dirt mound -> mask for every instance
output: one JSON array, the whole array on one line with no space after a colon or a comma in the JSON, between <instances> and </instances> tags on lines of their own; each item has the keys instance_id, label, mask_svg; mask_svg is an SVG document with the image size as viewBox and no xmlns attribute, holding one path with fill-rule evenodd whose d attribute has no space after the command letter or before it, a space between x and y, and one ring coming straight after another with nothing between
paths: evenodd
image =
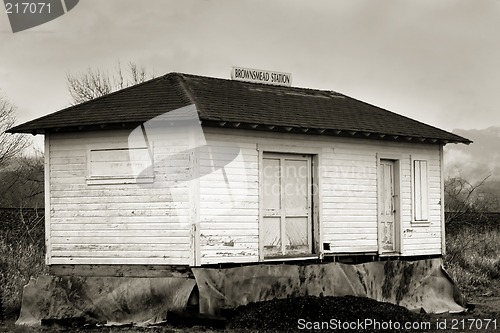
<instances>
[{"instance_id":1,"label":"dirt mound","mask_svg":"<svg viewBox=\"0 0 500 333\"><path fill-rule=\"evenodd\" d=\"M272 331L294 332L335 330L340 331L384 332L393 331L406 331L403 324L421 322L429 319L427 315L411 312L405 308L389 303L382 303L368 298L351 296L337 297L319 297L309 296L303 297L274 300L265 302L253 303L236 308L233 316L229 319L227 327L237 329L248 329Z\"/></svg>"}]
</instances>

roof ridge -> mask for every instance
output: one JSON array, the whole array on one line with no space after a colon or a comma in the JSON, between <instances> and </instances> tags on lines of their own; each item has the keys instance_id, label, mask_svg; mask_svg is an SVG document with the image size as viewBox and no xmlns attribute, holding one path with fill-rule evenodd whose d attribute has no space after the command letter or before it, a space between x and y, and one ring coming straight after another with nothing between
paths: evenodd
<instances>
[{"instance_id":1,"label":"roof ridge","mask_svg":"<svg viewBox=\"0 0 500 333\"><path fill-rule=\"evenodd\" d=\"M218 80L231 82L235 82L243 84L271 88L278 89L282 88L299 90L319 92L329 93L333 93L337 94L341 96L346 96L338 91L330 90L325 90L312 88L292 86L287 86L275 84L269 84L257 82L252 82L236 80L225 78L205 76L201 75L186 73L175 73L185 76L213 80Z\"/></svg>"},{"instance_id":2,"label":"roof ridge","mask_svg":"<svg viewBox=\"0 0 500 333\"><path fill-rule=\"evenodd\" d=\"M201 105L192 90L190 86L185 77L185 75L189 75L190 74L186 74L177 72L167 74L177 78L179 84L183 90L185 92L186 96L192 104L194 104L198 112L200 118L202 118L202 116L205 116L204 111L201 106Z\"/></svg>"}]
</instances>

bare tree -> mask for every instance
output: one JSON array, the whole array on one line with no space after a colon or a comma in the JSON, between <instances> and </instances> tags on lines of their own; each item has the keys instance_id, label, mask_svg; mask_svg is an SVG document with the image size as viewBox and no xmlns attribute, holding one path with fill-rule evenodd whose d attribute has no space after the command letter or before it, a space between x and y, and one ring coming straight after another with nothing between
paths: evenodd
<instances>
[{"instance_id":1,"label":"bare tree","mask_svg":"<svg viewBox=\"0 0 500 333\"><path fill-rule=\"evenodd\" d=\"M73 104L77 104L94 99L101 96L105 95L117 90L122 89L135 84L141 83L147 80L148 76L144 67L140 66L133 62L129 62L127 67L128 75L125 75L120 62L118 63L114 74L110 75L108 71L104 71L99 69L93 69L89 67L85 73L75 74L68 73L66 78L69 91L73 99ZM154 79L154 74L149 76Z\"/></svg>"},{"instance_id":2,"label":"bare tree","mask_svg":"<svg viewBox=\"0 0 500 333\"><path fill-rule=\"evenodd\" d=\"M23 134L14 134L14 135L4 132L13 126L16 120L15 115L15 106L9 102L7 98L0 92L0 168L5 167L13 157L19 154L22 150L28 146L29 140L27 136Z\"/></svg>"},{"instance_id":3,"label":"bare tree","mask_svg":"<svg viewBox=\"0 0 500 333\"><path fill-rule=\"evenodd\" d=\"M44 157L41 151L36 151L25 156L17 156L13 158L8 167L0 171L0 207L9 208L39 208L44 206Z\"/></svg>"},{"instance_id":4,"label":"bare tree","mask_svg":"<svg viewBox=\"0 0 500 333\"><path fill-rule=\"evenodd\" d=\"M481 190L490 175L478 182L473 184L459 176L448 178L445 182L444 190L445 192L445 200L446 222L448 225L458 221L468 214L479 214L494 211L498 208L499 198L492 193L486 192Z\"/></svg>"}]
</instances>

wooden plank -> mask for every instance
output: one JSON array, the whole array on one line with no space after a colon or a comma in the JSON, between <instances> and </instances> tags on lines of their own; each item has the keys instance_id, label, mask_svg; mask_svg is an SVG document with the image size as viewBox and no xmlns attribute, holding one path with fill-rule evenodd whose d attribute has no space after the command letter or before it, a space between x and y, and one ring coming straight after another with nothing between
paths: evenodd
<instances>
[{"instance_id":1,"label":"wooden plank","mask_svg":"<svg viewBox=\"0 0 500 333\"><path fill-rule=\"evenodd\" d=\"M313 246L313 252L318 254L319 259L323 259L323 248L324 250L323 241L323 195L321 195L323 188L323 182L320 175L320 167L323 162L322 154L317 154L312 155L311 165L312 187L312 223L314 243Z\"/></svg>"},{"instance_id":2,"label":"wooden plank","mask_svg":"<svg viewBox=\"0 0 500 333\"><path fill-rule=\"evenodd\" d=\"M332 238L331 245L331 251L337 251L337 248L341 247L350 249L350 251L355 252L362 248L377 251L378 249L377 237L369 239L347 238L338 239L340 238ZM325 239L325 243L329 241L329 239Z\"/></svg>"},{"instance_id":3,"label":"wooden plank","mask_svg":"<svg viewBox=\"0 0 500 333\"><path fill-rule=\"evenodd\" d=\"M52 159L51 164L51 169L55 172L71 171L76 172L82 172L86 173L86 171L87 171L85 162L77 163L74 162L70 163L63 164L63 163L59 164L55 163Z\"/></svg>"},{"instance_id":4,"label":"wooden plank","mask_svg":"<svg viewBox=\"0 0 500 333\"><path fill-rule=\"evenodd\" d=\"M171 189L167 189L163 187L153 188L148 187L147 191L144 191L144 188L138 188L137 185L123 185L119 188L113 187L90 187L87 185L82 185L71 189L64 187L57 188L52 185L52 189L56 192L51 197L56 198L67 199L68 201L72 200L79 202L82 200L97 199L101 200L109 196L113 200L124 198L124 200L132 200L133 198L137 198L137 202L144 202L149 196L153 201L158 200L166 202L171 198L174 193L176 197L183 195L186 200L190 198L185 188L177 188L173 194Z\"/></svg>"},{"instance_id":5,"label":"wooden plank","mask_svg":"<svg viewBox=\"0 0 500 333\"><path fill-rule=\"evenodd\" d=\"M335 201L336 197L331 197L329 201L325 202L324 207L326 209L330 209L332 213L336 213L343 214L343 212L353 213L354 216L359 214L355 214L360 212L364 214L366 212L371 215L375 211L376 216L377 206L376 202L365 203L347 202L343 202Z\"/></svg>"},{"instance_id":6,"label":"wooden plank","mask_svg":"<svg viewBox=\"0 0 500 333\"><path fill-rule=\"evenodd\" d=\"M52 225L68 225L81 224L90 227L104 225L108 225L109 228L118 228L118 225L129 226L133 229L143 227L147 225L148 230L157 227L164 228L169 225L172 228L183 228L182 225L189 223L190 219L187 215L179 216L129 216L125 217L115 216L109 216L98 218L91 216L82 216L75 218L60 217L56 215L52 217ZM214 215L212 216L206 216L199 222L202 222L202 228L213 229L225 229L233 227L237 229L249 229L254 228L257 224L258 219L257 215L243 215L237 216L233 215ZM226 213L231 214L231 212Z\"/></svg>"},{"instance_id":7,"label":"wooden plank","mask_svg":"<svg viewBox=\"0 0 500 333\"><path fill-rule=\"evenodd\" d=\"M82 225L86 225L90 226L103 224L114 225L129 225L133 226L137 224L142 225L151 224L151 227L157 226L178 225L182 225L190 223L187 215L179 216L167 216L163 215L155 216L129 216L125 217L121 216L106 216L100 217L90 216L68 217L62 217L56 214L51 218L52 222L52 226L62 225L66 225L70 224L74 226Z\"/></svg>"},{"instance_id":8,"label":"wooden plank","mask_svg":"<svg viewBox=\"0 0 500 333\"><path fill-rule=\"evenodd\" d=\"M228 165L224 167L224 169L228 177L243 176L241 175L248 176L252 176L256 177L259 170L255 169L243 169L240 167L233 167L229 165ZM207 179L210 179L219 178L221 177L217 174L222 172L220 169L214 172L213 168L212 167L200 166L200 173L204 175L203 177Z\"/></svg>"},{"instance_id":9,"label":"wooden plank","mask_svg":"<svg viewBox=\"0 0 500 333\"><path fill-rule=\"evenodd\" d=\"M245 235L206 235L202 233L200 235L200 242L203 244L208 246L208 248L213 248L218 249L217 245L221 248L232 247L237 246L237 244L250 244L257 243L259 237L257 234Z\"/></svg>"},{"instance_id":10,"label":"wooden plank","mask_svg":"<svg viewBox=\"0 0 500 333\"><path fill-rule=\"evenodd\" d=\"M439 201L440 207L440 223L441 253L443 256L446 255L446 247L445 216L445 208L444 185L444 154L443 150L444 146L441 144L439 152L440 162L440 203Z\"/></svg>"},{"instance_id":11,"label":"wooden plank","mask_svg":"<svg viewBox=\"0 0 500 333\"><path fill-rule=\"evenodd\" d=\"M376 177L373 177L369 179L365 179L357 178L359 179L345 178L340 178L336 179L323 176L322 174L322 178L324 185L324 187L328 187L328 184L336 184L340 186L345 185L351 185L355 184L359 186L376 186Z\"/></svg>"},{"instance_id":12,"label":"wooden plank","mask_svg":"<svg viewBox=\"0 0 500 333\"><path fill-rule=\"evenodd\" d=\"M245 257L239 256L222 256L217 254L213 254L214 255L210 256L207 255L201 258L201 261L202 265L216 264L229 263L254 263L258 261L258 257L257 254L253 255L243 256Z\"/></svg>"},{"instance_id":13,"label":"wooden plank","mask_svg":"<svg viewBox=\"0 0 500 333\"><path fill-rule=\"evenodd\" d=\"M242 187L238 187L234 188L232 183L230 188L226 187L217 187L213 188L207 186L201 189L200 190L200 195L205 196L212 196L217 197L222 196L226 196L229 194L233 196L250 196L257 197L258 193L257 189L253 190L246 188Z\"/></svg>"},{"instance_id":14,"label":"wooden plank","mask_svg":"<svg viewBox=\"0 0 500 333\"><path fill-rule=\"evenodd\" d=\"M440 255L440 248L420 247L420 248L413 249L409 249L405 252L405 256L412 256L431 255Z\"/></svg>"},{"instance_id":15,"label":"wooden plank","mask_svg":"<svg viewBox=\"0 0 500 333\"><path fill-rule=\"evenodd\" d=\"M166 236L158 237L145 237L137 236L133 237L111 236L102 237L98 236L88 237L71 236L73 237L64 236L58 237L52 236L52 244L143 244L146 246L149 244L160 244L164 243L179 244L179 246L185 246L187 250L189 243L189 236L183 237L178 236L176 237L170 237Z\"/></svg>"},{"instance_id":16,"label":"wooden plank","mask_svg":"<svg viewBox=\"0 0 500 333\"><path fill-rule=\"evenodd\" d=\"M189 203L175 202L140 202L136 203L128 202L107 202L105 203L72 203L74 204L66 203L53 203L52 206L53 210L60 211L96 211L103 210L107 211L120 210L126 208L129 210L143 210L145 209L153 211L170 211L171 209L187 207Z\"/></svg>"},{"instance_id":17,"label":"wooden plank","mask_svg":"<svg viewBox=\"0 0 500 333\"><path fill-rule=\"evenodd\" d=\"M123 264L132 265L189 265L189 259L177 258L95 258L91 257L85 258L71 258L53 257L52 262L54 265L61 264L67 265L69 264L82 265L91 264L114 265L125 265Z\"/></svg>"},{"instance_id":18,"label":"wooden plank","mask_svg":"<svg viewBox=\"0 0 500 333\"><path fill-rule=\"evenodd\" d=\"M357 253L361 254L368 253L372 254L373 253L377 253L378 249L379 248L375 245L366 245L358 244L354 249L351 244L351 246L341 246L337 245L333 246L331 244L331 248L328 252L328 254L341 254L343 253L348 254Z\"/></svg>"},{"instance_id":19,"label":"wooden plank","mask_svg":"<svg viewBox=\"0 0 500 333\"><path fill-rule=\"evenodd\" d=\"M51 181L51 177L50 172L51 172L50 165L51 155L50 134L46 133L44 140L45 140L44 145L44 205L45 215L44 219L45 227L45 246L46 250L45 257L45 261L46 265L50 265L52 263L51 259L52 255L51 253L52 249L51 230L51 190L49 185Z\"/></svg>"},{"instance_id":20,"label":"wooden plank","mask_svg":"<svg viewBox=\"0 0 500 333\"><path fill-rule=\"evenodd\" d=\"M77 158L86 159L86 153L84 149L79 149L79 147L73 147L73 149L67 150L53 150L51 153L51 157L54 158Z\"/></svg>"},{"instance_id":21,"label":"wooden plank","mask_svg":"<svg viewBox=\"0 0 500 333\"><path fill-rule=\"evenodd\" d=\"M377 221L376 219L372 219L372 221L366 222L337 222L324 226L324 231L327 232L334 234L338 231L346 229L365 229L363 228L370 229L376 229L377 227Z\"/></svg>"},{"instance_id":22,"label":"wooden plank","mask_svg":"<svg viewBox=\"0 0 500 333\"><path fill-rule=\"evenodd\" d=\"M123 204L145 205L152 203L156 203L161 204L165 207L169 201L180 198L186 200L190 197L186 195L181 196L177 195L174 196L165 194L166 195L151 195L149 196L145 195L141 196L129 195L120 196L116 195L88 195L88 193L79 193L82 194L87 194L87 196L73 196L72 193L65 193L56 192L58 196L52 196L52 202L55 204L71 205L78 204L114 204L118 205Z\"/></svg>"},{"instance_id":23,"label":"wooden plank","mask_svg":"<svg viewBox=\"0 0 500 333\"><path fill-rule=\"evenodd\" d=\"M258 182L256 177L248 177L245 179L241 179L231 185L231 190L244 190L250 193L258 193ZM215 181L212 179L200 178L200 188L202 193L205 193L209 189L217 190L219 189L226 190L228 185L223 182Z\"/></svg>"},{"instance_id":24,"label":"wooden plank","mask_svg":"<svg viewBox=\"0 0 500 333\"><path fill-rule=\"evenodd\" d=\"M57 276L83 276L106 277L165 277L188 278L194 278L191 269L186 265L183 266L167 265L94 265L88 264L86 265L53 265L49 266L49 274Z\"/></svg>"},{"instance_id":25,"label":"wooden plank","mask_svg":"<svg viewBox=\"0 0 500 333\"><path fill-rule=\"evenodd\" d=\"M157 251L179 251L179 245L174 243L144 244L90 244L78 243L76 244L53 244L53 251L100 251L102 252L109 251L115 252L120 251L150 251L148 250Z\"/></svg>"},{"instance_id":26,"label":"wooden plank","mask_svg":"<svg viewBox=\"0 0 500 333\"><path fill-rule=\"evenodd\" d=\"M168 230L163 229L157 230L140 230L142 231L134 230L108 230L110 229L98 230L88 229L86 230L52 230L51 234L53 238L58 237L100 237L117 236L125 238L127 237L132 238L138 236L142 238L148 237L152 238L161 237L172 237L172 238L188 236L190 231L186 230Z\"/></svg>"},{"instance_id":27,"label":"wooden plank","mask_svg":"<svg viewBox=\"0 0 500 333\"><path fill-rule=\"evenodd\" d=\"M87 217L104 218L103 219L110 217L130 217L134 216L141 217L160 217L162 216L167 217L171 216L174 220L177 217L189 216L189 212L188 208L175 207L175 210L124 210L102 211L63 211L61 210L53 213L53 217L62 218L72 218Z\"/></svg>"},{"instance_id":28,"label":"wooden plank","mask_svg":"<svg viewBox=\"0 0 500 333\"><path fill-rule=\"evenodd\" d=\"M201 232L202 237L203 236L218 236L216 237L225 236L233 236L237 237L244 236L258 236L258 233L256 229L224 229L226 230L218 229L210 229L204 228Z\"/></svg>"},{"instance_id":29,"label":"wooden plank","mask_svg":"<svg viewBox=\"0 0 500 333\"><path fill-rule=\"evenodd\" d=\"M234 209L231 205L226 202L222 202L213 200L209 201L201 201L200 204L200 209L221 210ZM250 200L243 200L245 201L238 202L237 209L239 210L244 209L253 210L251 211L258 209L258 203L254 201Z\"/></svg>"},{"instance_id":30,"label":"wooden plank","mask_svg":"<svg viewBox=\"0 0 500 333\"><path fill-rule=\"evenodd\" d=\"M372 196L368 197L360 196L349 196L337 194L332 194L331 197L334 198L335 202L340 203L351 203L355 204L359 203L364 204L373 204L377 202L377 198Z\"/></svg>"},{"instance_id":31,"label":"wooden plank","mask_svg":"<svg viewBox=\"0 0 500 333\"><path fill-rule=\"evenodd\" d=\"M63 176L65 177L53 176L51 177L52 181L51 185L54 184L65 184L63 185L69 184L67 185L74 184L86 184L86 177L83 175L77 176L79 177L74 177L66 175Z\"/></svg>"},{"instance_id":32,"label":"wooden plank","mask_svg":"<svg viewBox=\"0 0 500 333\"><path fill-rule=\"evenodd\" d=\"M190 249L189 253L190 257L190 266L196 266L200 265L201 252L200 239L200 218L201 214L200 209L200 164L199 149L196 149L190 153L189 157L191 170L190 170L192 179L189 184L189 196L190 208L189 212L190 224ZM191 144L195 144L192 141Z\"/></svg>"},{"instance_id":33,"label":"wooden plank","mask_svg":"<svg viewBox=\"0 0 500 333\"><path fill-rule=\"evenodd\" d=\"M254 217L242 216L241 218L252 220L251 222L244 222L239 220L235 220L234 217L226 217L224 220L219 217L216 217L212 219L201 219L200 224L201 230L225 230L229 229L240 230L240 229L253 230L257 233L258 221L258 217Z\"/></svg>"},{"instance_id":34,"label":"wooden plank","mask_svg":"<svg viewBox=\"0 0 500 333\"><path fill-rule=\"evenodd\" d=\"M371 184L367 185L361 184L338 184L334 182L335 186L332 186L332 190L340 192L351 192L355 193L356 192L367 193L367 195L373 195L374 192L375 194L377 190L376 185L376 183Z\"/></svg>"},{"instance_id":35,"label":"wooden plank","mask_svg":"<svg viewBox=\"0 0 500 333\"><path fill-rule=\"evenodd\" d=\"M123 258L125 263L128 258L160 258L165 259L169 258L182 259L189 260L189 252L180 250L176 251L171 250L167 251L155 251L151 250L139 251L107 251L91 250L79 251L75 250L67 251L56 251L54 250L52 254L54 257L65 258L63 257L72 258L114 258L116 259Z\"/></svg>"},{"instance_id":36,"label":"wooden plank","mask_svg":"<svg viewBox=\"0 0 500 333\"><path fill-rule=\"evenodd\" d=\"M256 203L258 196L256 195L244 194L236 195L238 194L231 195L231 189L228 189L228 193L224 195L220 194L218 195L200 194L200 200L205 203L215 203L228 206L228 207L232 207L234 202L235 206L236 205L248 203Z\"/></svg>"},{"instance_id":37,"label":"wooden plank","mask_svg":"<svg viewBox=\"0 0 500 333\"><path fill-rule=\"evenodd\" d=\"M80 166L84 168L85 168L86 162L86 156L72 157L63 156L65 157L59 157L51 156L50 158L51 166L53 167L57 166L58 167L63 167L67 165Z\"/></svg>"},{"instance_id":38,"label":"wooden plank","mask_svg":"<svg viewBox=\"0 0 500 333\"><path fill-rule=\"evenodd\" d=\"M254 258L257 257L257 247L252 249L237 249L235 250L231 249L227 249L207 250L203 252L202 257L202 262L204 258L219 258L221 262L228 262L223 259L225 258L232 257L236 260L246 257L250 257Z\"/></svg>"},{"instance_id":39,"label":"wooden plank","mask_svg":"<svg viewBox=\"0 0 500 333\"><path fill-rule=\"evenodd\" d=\"M417 238L419 239L405 238L405 244L409 250L416 249L418 249L423 246L427 248L427 247L432 248L432 247L436 248L440 248L440 239L439 235L433 235L435 236L421 237Z\"/></svg>"},{"instance_id":40,"label":"wooden plank","mask_svg":"<svg viewBox=\"0 0 500 333\"><path fill-rule=\"evenodd\" d=\"M149 222L135 223L129 223L126 221L122 221L122 223L100 223L96 222L90 223L84 223L72 221L72 223L64 223L53 221L51 228L55 231L61 232L66 231L78 231L91 230L100 231L107 230L118 233L125 230L135 231L152 230L152 231L159 230L165 231L165 232L173 230L187 230L188 218L182 223L177 222L163 223L153 223Z\"/></svg>"}]
</instances>

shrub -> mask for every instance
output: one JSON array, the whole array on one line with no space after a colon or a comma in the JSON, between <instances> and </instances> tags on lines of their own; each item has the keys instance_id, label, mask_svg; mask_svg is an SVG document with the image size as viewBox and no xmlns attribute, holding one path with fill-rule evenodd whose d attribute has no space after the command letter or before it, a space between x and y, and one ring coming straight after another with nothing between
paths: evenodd
<instances>
[{"instance_id":1,"label":"shrub","mask_svg":"<svg viewBox=\"0 0 500 333\"><path fill-rule=\"evenodd\" d=\"M35 277L45 272L44 256L45 250L43 232L43 215L39 215L37 211L28 211L21 214L21 212L10 210L7 215L4 211L0 216L0 293L2 294L5 312L6 316L11 317L16 316L20 309L21 305L23 286L29 282L30 277Z\"/></svg>"}]
</instances>

